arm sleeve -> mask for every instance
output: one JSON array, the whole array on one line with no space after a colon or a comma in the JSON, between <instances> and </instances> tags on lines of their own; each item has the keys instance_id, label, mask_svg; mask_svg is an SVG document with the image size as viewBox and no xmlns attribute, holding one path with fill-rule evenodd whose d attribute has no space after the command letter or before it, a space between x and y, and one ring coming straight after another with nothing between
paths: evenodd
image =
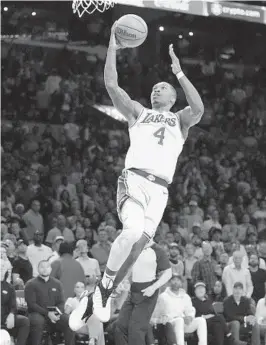
<instances>
[{"instance_id":1,"label":"arm sleeve","mask_svg":"<svg viewBox=\"0 0 266 345\"><path fill-rule=\"evenodd\" d=\"M35 288L33 283L31 282L30 282L26 284L25 289L25 300L27 304L29 309L34 312L36 312L44 316L46 316L48 315L48 311L44 308L37 304L37 301Z\"/></svg>"}]
</instances>

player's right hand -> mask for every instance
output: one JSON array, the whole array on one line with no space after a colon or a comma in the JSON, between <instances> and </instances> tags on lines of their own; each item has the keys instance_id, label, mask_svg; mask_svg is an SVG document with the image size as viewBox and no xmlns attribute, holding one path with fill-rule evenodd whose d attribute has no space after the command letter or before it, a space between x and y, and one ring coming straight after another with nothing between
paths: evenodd
<instances>
[{"instance_id":1,"label":"player's right hand","mask_svg":"<svg viewBox=\"0 0 266 345\"><path fill-rule=\"evenodd\" d=\"M117 50L119 49L123 49L123 46L120 44L115 35L116 25L117 27L117 21L115 21L111 29L111 33L110 37L109 46L111 48L113 48Z\"/></svg>"}]
</instances>

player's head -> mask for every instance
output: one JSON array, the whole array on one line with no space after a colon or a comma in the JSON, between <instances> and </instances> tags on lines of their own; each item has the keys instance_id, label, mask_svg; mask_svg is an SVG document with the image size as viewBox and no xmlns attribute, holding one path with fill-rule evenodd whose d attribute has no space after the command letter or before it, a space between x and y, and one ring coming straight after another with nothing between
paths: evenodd
<instances>
[{"instance_id":1,"label":"player's head","mask_svg":"<svg viewBox=\"0 0 266 345\"><path fill-rule=\"evenodd\" d=\"M167 106L165 107L169 107L169 111L175 103L177 98L177 94L175 88L170 84L166 82L161 82L156 84L155 84L152 90L151 97L151 103L153 108L157 108Z\"/></svg>"}]
</instances>

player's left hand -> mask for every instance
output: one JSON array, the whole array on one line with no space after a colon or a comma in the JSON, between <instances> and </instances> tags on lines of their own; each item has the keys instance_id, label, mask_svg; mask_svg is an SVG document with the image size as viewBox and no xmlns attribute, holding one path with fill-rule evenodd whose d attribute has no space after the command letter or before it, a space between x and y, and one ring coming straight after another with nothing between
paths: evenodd
<instances>
[{"instance_id":1,"label":"player's left hand","mask_svg":"<svg viewBox=\"0 0 266 345\"><path fill-rule=\"evenodd\" d=\"M153 285L150 286L142 290L143 296L150 297L155 293L156 289Z\"/></svg>"},{"instance_id":2,"label":"player's left hand","mask_svg":"<svg viewBox=\"0 0 266 345\"><path fill-rule=\"evenodd\" d=\"M109 43L109 47L114 48L117 50L119 49L123 49L123 46L120 44L115 35L116 25L117 27L117 21L115 21L111 29L111 34Z\"/></svg>"},{"instance_id":3,"label":"player's left hand","mask_svg":"<svg viewBox=\"0 0 266 345\"><path fill-rule=\"evenodd\" d=\"M173 49L173 44L170 44L169 47L169 54L171 58L172 62L171 67L172 67L172 71L175 75L176 74L182 71L180 64L180 62Z\"/></svg>"}]
</instances>

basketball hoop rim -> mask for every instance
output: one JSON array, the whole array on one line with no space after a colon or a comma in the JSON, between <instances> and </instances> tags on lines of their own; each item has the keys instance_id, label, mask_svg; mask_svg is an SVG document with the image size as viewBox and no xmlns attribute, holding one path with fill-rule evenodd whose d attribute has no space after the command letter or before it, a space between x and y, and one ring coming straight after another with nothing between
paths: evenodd
<instances>
[{"instance_id":1,"label":"basketball hoop rim","mask_svg":"<svg viewBox=\"0 0 266 345\"><path fill-rule=\"evenodd\" d=\"M102 13L108 10L113 7L117 1L115 0L72 0L72 9L74 14L77 13L80 18L86 13L91 14L97 11L101 13Z\"/></svg>"}]
</instances>

